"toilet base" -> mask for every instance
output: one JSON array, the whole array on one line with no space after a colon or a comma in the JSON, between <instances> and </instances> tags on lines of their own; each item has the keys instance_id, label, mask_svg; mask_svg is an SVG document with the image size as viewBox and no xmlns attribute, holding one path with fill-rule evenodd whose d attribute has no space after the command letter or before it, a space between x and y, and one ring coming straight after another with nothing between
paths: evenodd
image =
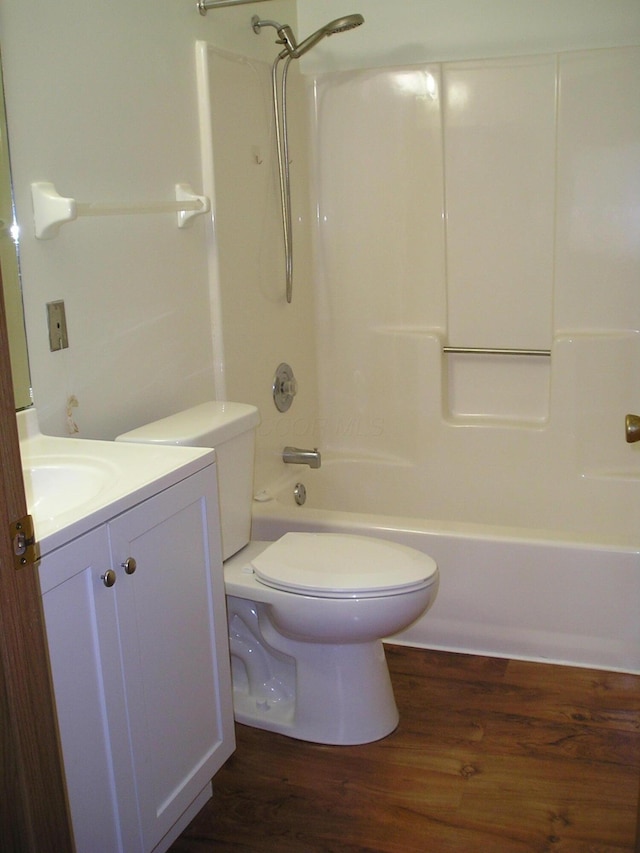
<instances>
[{"instance_id":1,"label":"toilet base","mask_svg":"<svg viewBox=\"0 0 640 853\"><path fill-rule=\"evenodd\" d=\"M286 639L286 651L279 642L277 651L279 672L275 689L273 684L249 687L248 680L237 672L234 676L234 714L237 722L307 741L336 745L353 745L371 742L385 737L397 727L399 719L382 642L378 640L360 644L336 645L307 643ZM289 657L288 674L283 675L282 652ZM282 683L291 678L289 685Z\"/></svg>"}]
</instances>

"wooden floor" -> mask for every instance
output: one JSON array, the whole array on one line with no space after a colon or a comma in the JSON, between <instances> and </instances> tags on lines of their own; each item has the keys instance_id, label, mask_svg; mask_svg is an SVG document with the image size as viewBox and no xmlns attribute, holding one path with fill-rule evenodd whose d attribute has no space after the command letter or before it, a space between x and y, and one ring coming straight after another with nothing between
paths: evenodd
<instances>
[{"instance_id":1,"label":"wooden floor","mask_svg":"<svg viewBox=\"0 0 640 853\"><path fill-rule=\"evenodd\" d=\"M401 717L399 728L382 742L352 747L329 747L306 743L244 726L237 726L237 751L214 779L214 797L171 848L172 853L202 853L206 851L251 851L289 853L372 851L379 853L518 853L526 851L553 851L559 853L609 853L633 850L640 771L640 676L387 646L387 655Z\"/></svg>"}]
</instances>

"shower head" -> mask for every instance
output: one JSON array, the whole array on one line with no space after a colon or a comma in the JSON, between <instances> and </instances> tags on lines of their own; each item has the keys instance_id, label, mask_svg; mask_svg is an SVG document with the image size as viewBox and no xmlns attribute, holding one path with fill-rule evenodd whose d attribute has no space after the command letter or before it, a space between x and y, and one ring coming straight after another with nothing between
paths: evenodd
<instances>
[{"instance_id":1,"label":"shower head","mask_svg":"<svg viewBox=\"0 0 640 853\"><path fill-rule=\"evenodd\" d=\"M285 48L279 57L299 58L312 48L325 37L353 29L364 23L364 17L360 14L351 14L332 21L315 32L298 44L290 27L270 20L260 20L257 15L252 18L252 26L255 33L259 33L263 26L272 26L277 30L279 38L276 43L283 44Z\"/></svg>"},{"instance_id":2,"label":"shower head","mask_svg":"<svg viewBox=\"0 0 640 853\"><path fill-rule=\"evenodd\" d=\"M324 26L308 37L301 43L297 45L292 55L297 59L313 47L326 36L344 32L355 28L364 23L364 19L362 15L358 14L352 14L337 19Z\"/></svg>"},{"instance_id":3,"label":"shower head","mask_svg":"<svg viewBox=\"0 0 640 853\"><path fill-rule=\"evenodd\" d=\"M360 14L351 14L335 20L326 25L323 29L325 30L327 35L330 35L347 31L356 28L364 23L364 17Z\"/></svg>"}]
</instances>

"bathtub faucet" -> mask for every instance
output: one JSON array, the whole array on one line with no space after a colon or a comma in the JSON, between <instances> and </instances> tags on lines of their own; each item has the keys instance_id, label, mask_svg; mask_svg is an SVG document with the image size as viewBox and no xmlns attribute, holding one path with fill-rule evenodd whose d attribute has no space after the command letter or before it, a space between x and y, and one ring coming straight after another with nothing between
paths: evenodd
<instances>
[{"instance_id":1,"label":"bathtub faucet","mask_svg":"<svg viewBox=\"0 0 640 853\"><path fill-rule=\"evenodd\" d=\"M313 450L306 450L288 446L284 448L282 456L283 462L295 464L305 464L316 469L321 467L321 455L317 448Z\"/></svg>"}]
</instances>

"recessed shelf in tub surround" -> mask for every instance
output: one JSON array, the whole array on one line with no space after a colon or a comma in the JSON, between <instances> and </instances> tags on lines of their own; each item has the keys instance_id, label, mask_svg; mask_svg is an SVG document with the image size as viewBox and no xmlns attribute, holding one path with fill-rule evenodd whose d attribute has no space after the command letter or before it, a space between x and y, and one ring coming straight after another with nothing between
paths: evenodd
<instances>
[{"instance_id":1,"label":"recessed shelf in tub surround","mask_svg":"<svg viewBox=\"0 0 640 853\"><path fill-rule=\"evenodd\" d=\"M31 184L35 234L38 239L50 239L57 236L60 225L76 220L78 217L93 216L172 213L177 213L177 224L180 229L186 227L195 216L208 212L210 208L209 199L205 196L195 194L189 185L184 183L177 183L174 189L175 201L123 202L79 202L74 198L61 196L52 182L36 182Z\"/></svg>"},{"instance_id":2,"label":"recessed shelf in tub surround","mask_svg":"<svg viewBox=\"0 0 640 853\"><path fill-rule=\"evenodd\" d=\"M432 391L437 372L442 384L442 414L447 422L453 424L462 423L491 427L511 424L538 428L548 420L551 376L551 348L547 346L514 346L497 341L491 345L450 342L444 330L418 325L384 325L373 328L375 333L391 337L397 342L404 339L411 350L406 352L407 361L415 358L415 347L409 346L409 341L421 342L420 361L431 366L430 378L424 377ZM411 369L407 363L405 374L412 375ZM396 354L396 358L403 358L401 348Z\"/></svg>"}]
</instances>

